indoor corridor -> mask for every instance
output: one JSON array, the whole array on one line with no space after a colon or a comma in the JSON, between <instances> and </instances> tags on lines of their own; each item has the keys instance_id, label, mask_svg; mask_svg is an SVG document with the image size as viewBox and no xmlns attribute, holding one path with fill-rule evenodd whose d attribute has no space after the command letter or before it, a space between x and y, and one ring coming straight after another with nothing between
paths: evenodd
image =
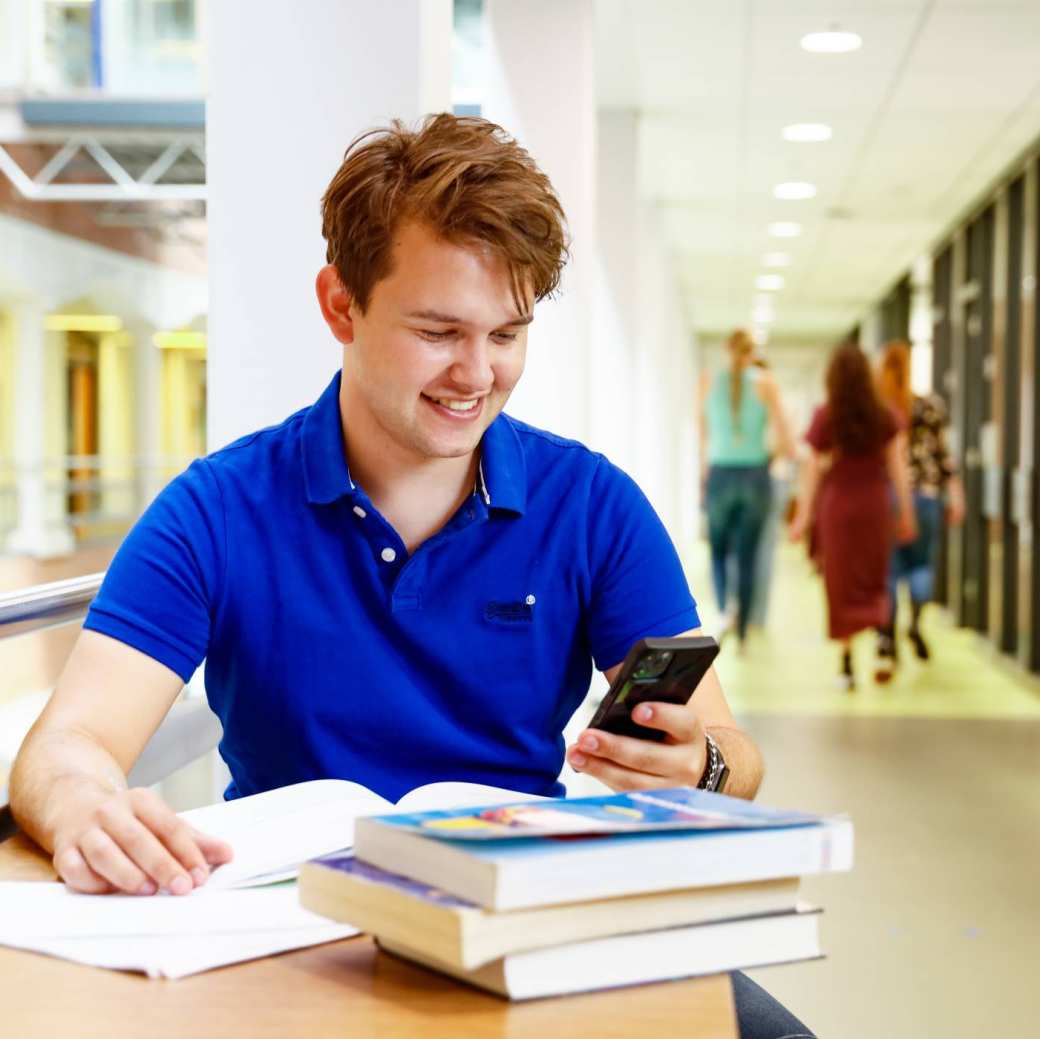
<instances>
[{"instance_id":1,"label":"indoor corridor","mask_svg":"<svg viewBox=\"0 0 1040 1039\"><path fill-rule=\"evenodd\" d=\"M1036 682L1011 668L976 633L952 627L937 607L930 607L923 624L934 658L924 665L905 647L895 680L883 688L872 683L873 637L865 633L855 643L858 689L850 695L836 685L837 651L826 640L822 589L798 547L782 546L777 559L768 629L750 642L746 657L737 656L735 643L724 646L719 667L728 699L766 754L766 778L758 798L764 803L851 814L856 830L856 867L849 876L812 878L803 887L805 897L825 907L821 931L828 958L816 964L751 972L753 976L822 1035L839 1039L953 1039L958 1036L1021 1037L1036 1035L1034 983L1040 901L1035 870L1040 854L1040 694ZM691 585L700 596L707 629L713 625L705 552L692 566Z\"/></svg>"}]
</instances>

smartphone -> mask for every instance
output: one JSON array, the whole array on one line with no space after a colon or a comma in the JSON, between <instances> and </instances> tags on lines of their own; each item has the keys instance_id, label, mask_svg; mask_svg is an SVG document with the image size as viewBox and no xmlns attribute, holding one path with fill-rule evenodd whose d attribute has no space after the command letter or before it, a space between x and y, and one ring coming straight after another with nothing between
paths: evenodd
<instances>
[{"instance_id":1,"label":"smartphone","mask_svg":"<svg viewBox=\"0 0 1040 1039\"><path fill-rule=\"evenodd\" d=\"M665 739L665 732L634 723L631 718L632 709L644 702L662 702L686 705L719 652L719 646L714 638L705 635L669 638L645 638L634 644L627 655L619 672L588 726L616 734L660 742Z\"/></svg>"}]
</instances>

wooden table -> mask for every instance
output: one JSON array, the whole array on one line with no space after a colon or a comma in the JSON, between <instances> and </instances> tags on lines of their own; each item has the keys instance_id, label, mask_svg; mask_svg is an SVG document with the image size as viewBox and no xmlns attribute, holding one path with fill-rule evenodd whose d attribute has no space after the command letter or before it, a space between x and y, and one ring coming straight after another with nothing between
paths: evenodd
<instances>
[{"instance_id":1,"label":"wooden table","mask_svg":"<svg viewBox=\"0 0 1040 1039\"><path fill-rule=\"evenodd\" d=\"M83 966L32 953L0 948L0 1035L104 1039L240 1037L368 1039L421 1039L502 1037L506 1039L674 1037L678 1039L738 1039L730 983L725 975L514 1004L456 983L378 952L368 936L361 936L171 981L148 980L144 976ZM47 856L20 834L0 844L0 880L54 880Z\"/></svg>"}]
</instances>

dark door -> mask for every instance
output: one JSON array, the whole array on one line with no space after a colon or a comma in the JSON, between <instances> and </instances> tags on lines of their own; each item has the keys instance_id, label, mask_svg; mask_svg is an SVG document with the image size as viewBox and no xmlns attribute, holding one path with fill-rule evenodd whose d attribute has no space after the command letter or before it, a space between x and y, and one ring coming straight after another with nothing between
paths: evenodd
<instances>
[{"instance_id":1,"label":"dark door","mask_svg":"<svg viewBox=\"0 0 1040 1039\"><path fill-rule=\"evenodd\" d=\"M984 508L983 457L983 434L992 415L991 373L992 321L992 250L994 213L991 206L968 228L966 261L967 277L963 321L964 333L960 384L963 394L961 435L966 507L962 534L960 623L984 632L988 625L989 530Z\"/></svg>"},{"instance_id":2,"label":"dark door","mask_svg":"<svg viewBox=\"0 0 1040 1039\"><path fill-rule=\"evenodd\" d=\"M951 356L952 246L948 246L936 256L933 265L933 372L932 384L935 391L943 400L949 414L951 403ZM948 538L945 529L940 542L936 568L935 599L940 603L949 604L950 599L948 588Z\"/></svg>"}]
</instances>

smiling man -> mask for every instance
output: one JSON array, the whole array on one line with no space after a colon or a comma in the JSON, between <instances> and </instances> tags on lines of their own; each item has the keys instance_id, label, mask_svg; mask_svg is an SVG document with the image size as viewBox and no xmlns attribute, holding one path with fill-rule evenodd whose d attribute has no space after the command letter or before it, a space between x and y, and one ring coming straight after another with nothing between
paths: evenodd
<instances>
[{"instance_id":1,"label":"smiling man","mask_svg":"<svg viewBox=\"0 0 1040 1039\"><path fill-rule=\"evenodd\" d=\"M587 731L568 751L561 733L588 690L593 663L610 678L635 640L696 630L697 613L671 540L636 484L600 454L504 415L503 408L522 374L535 303L555 291L566 255L563 213L547 178L503 130L483 120L439 115L414 132L398 124L355 140L322 200L328 264L317 275L317 298L329 330L342 346L342 367L315 404L195 463L164 490L128 536L113 562L54 696L20 753L11 780L12 807L21 825L49 850L65 883L82 891L188 892L232 853L223 844L191 830L152 793L128 789L124 778L186 681L205 657L207 698L224 725L220 750L232 775L228 798L326 776L354 780L395 801L413 787L440 780L463 780L555 796L563 760L617 789L710 784L719 753L731 771L727 793L752 797L762 777L759 752L734 722L713 672L687 707L653 704L639 722L667 733L662 744Z\"/></svg>"}]
</instances>

